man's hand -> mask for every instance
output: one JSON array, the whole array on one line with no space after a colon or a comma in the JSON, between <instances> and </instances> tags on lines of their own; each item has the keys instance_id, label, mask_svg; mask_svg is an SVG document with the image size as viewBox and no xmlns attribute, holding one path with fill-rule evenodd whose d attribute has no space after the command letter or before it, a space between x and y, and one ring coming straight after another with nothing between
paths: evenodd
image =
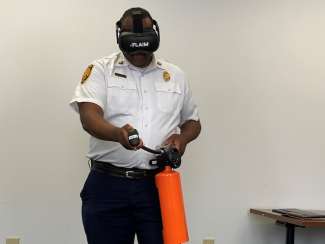
<instances>
[{"instance_id":1,"label":"man's hand","mask_svg":"<svg viewBox=\"0 0 325 244\"><path fill-rule=\"evenodd\" d=\"M200 121L188 120L180 127L182 133L178 134L174 134L169 137L165 142L164 145L168 145L173 146L179 151L181 155L183 155L185 151L187 144L196 138L197 138L200 133L201 129L201 126Z\"/></svg>"},{"instance_id":2,"label":"man's hand","mask_svg":"<svg viewBox=\"0 0 325 244\"><path fill-rule=\"evenodd\" d=\"M168 145L176 148L180 153L182 155L184 154L187 144L186 140L181 136L183 135L177 134L173 134L165 141L164 145Z\"/></svg>"},{"instance_id":3,"label":"man's hand","mask_svg":"<svg viewBox=\"0 0 325 244\"><path fill-rule=\"evenodd\" d=\"M135 147L130 144L128 139L128 135L129 131L133 130L134 129L131 125L127 124L120 128L117 128L116 135L117 141L125 148L129 150L136 150L140 149L143 145L143 142L140 138L140 143Z\"/></svg>"}]
</instances>

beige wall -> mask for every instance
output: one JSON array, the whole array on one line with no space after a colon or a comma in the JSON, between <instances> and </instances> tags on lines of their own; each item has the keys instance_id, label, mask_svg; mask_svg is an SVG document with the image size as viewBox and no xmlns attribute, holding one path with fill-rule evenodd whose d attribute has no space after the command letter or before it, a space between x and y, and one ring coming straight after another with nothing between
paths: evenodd
<instances>
[{"instance_id":1,"label":"beige wall","mask_svg":"<svg viewBox=\"0 0 325 244\"><path fill-rule=\"evenodd\" d=\"M189 146L181 169L192 244L200 243L205 236L215 236L217 244L272 244L284 242L284 229L268 221L248 215L249 207L282 207L325 208L324 188L325 134L324 96L325 88L324 46L325 2L321 0L281 1L236 0L204 1L105 1L65 0L49 1L39 0L21 1L2 1L0 11L0 63L0 130L1 134L0 151L0 244L8 236L20 236L25 244L62 244L85 243L80 216L80 203L78 195L88 170L84 154L87 148L87 135L82 132L77 116L68 108L67 104L84 69L90 61L115 51L114 23L125 8L138 5L148 8L159 21L162 34L161 56L181 66L187 73L200 110L203 129L200 139ZM308 230L302 229L297 232L297 244L307 243L320 244L324 242L325 234L320 230Z\"/></svg>"}]
</instances>

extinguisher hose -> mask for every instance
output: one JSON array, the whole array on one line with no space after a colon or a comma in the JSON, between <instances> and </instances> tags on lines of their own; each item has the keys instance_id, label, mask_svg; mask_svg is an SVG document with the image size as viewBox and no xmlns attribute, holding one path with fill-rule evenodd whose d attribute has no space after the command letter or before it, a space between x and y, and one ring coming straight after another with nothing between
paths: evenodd
<instances>
[{"instance_id":1,"label":"extinguisher hose","mask_svg":"<svg viewBox=\"0 0 325 244\"><path fill-rule=\"evenodd\" d=\"M132 146L136 146L139 145L140 141L140 138L137 130L135 129L133 129L128 132L128 138L129 142ZM155 150L147 147L143 145L141 148L142 149L150 153L155 154L160 154L163 152L160 150Z\"/></svg>"},{"instance_id":2,"label":"extinguisher hose","mask_svg":"<svg viewBox=\"0 0 325 244\"><path fill-rule=\"evenodd\" d=\"M159 150L154 150L145 146L143 146L140 148L150 153L155 154L160 154L163 153Z\"/></svg>"}]
</instances>

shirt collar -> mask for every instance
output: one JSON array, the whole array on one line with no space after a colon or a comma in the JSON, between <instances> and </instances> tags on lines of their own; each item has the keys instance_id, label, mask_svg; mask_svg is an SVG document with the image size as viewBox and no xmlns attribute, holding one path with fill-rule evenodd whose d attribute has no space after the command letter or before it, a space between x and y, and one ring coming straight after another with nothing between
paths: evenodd
<instances>
[{"instance_id":1,"label":"shirt collar","mask_svg":"<svg viewBox=\"0 0 325 244\"><path fill-rule=\"evenodd\" d=\"M139 70L139 68L131 64L126 58L122 52L119 52L117 55L117 57L115 63L115 67L129 67L130 69ZM153 58L151 62L148 66L144 68L144 72L148 72L156 68L159 68L164 69L163 64L161 61L157 60L154 54L153 53Z\"/></svg>"}]
</instances>

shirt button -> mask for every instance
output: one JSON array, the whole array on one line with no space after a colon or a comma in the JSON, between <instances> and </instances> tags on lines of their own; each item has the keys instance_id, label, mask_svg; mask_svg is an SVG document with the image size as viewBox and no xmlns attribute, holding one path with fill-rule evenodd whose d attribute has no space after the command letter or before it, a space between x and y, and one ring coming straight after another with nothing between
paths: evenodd
<instances>
[{"instance_id":1,"label":"shirt button","mask_svg":"<svg viewBox=\"0 0 325 244\"><path fill-rule=\"evenodd\" d=\"M145 124L145 127L148 127L148 124Z\"/></svg>"}]
</instances>

